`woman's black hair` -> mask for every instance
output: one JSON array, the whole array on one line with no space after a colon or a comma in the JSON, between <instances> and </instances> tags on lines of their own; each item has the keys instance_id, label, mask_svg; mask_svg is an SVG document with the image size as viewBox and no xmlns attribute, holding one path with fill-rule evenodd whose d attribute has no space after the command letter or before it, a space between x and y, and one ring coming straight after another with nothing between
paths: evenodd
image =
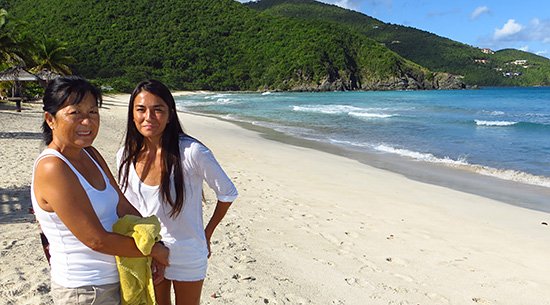
<instances>
[{"instance_id":1,"label":"woman's black hair","mask_svg":"<svg viewBox=\"0 0 550 305\"><path fill-rule=\"evenodd\" d=\"M130 166L135 166L139 154L143 148L144 142L144 138L135 126L133 112L135 97L144 90L160 98L167 104L170 113L168 122L163 132L160 143L162 150L161 156L162 160L160 191L163 200L171 206L170 217L176 217L183 210L184 196L184 177L181 162L181 158L179 146L179 140L180 136L189 136L183 131L177 115L175 101L169 89L159 81L150 79L139 83L131 94L128 109L127 131L125 136L123 152L118 173L118 178L121 189L125 190L128 186L128 179ZM174 190L176 195L173 199L171 195L170 176L174 175Z\"/></svg>"},{"instance_id":2,"label":"woman's black hair","mask_svg":"<svg viewBox=\"0 0 550 305\"><path fill-rule=\"evenodd\" d=\"M100 90L83 78L78 76L70 75L72 76L64 76L53 79L46 88L43 100L43 110L55 116L58 111L68 105L74 105L79 104L87 93L91 94L94 98L97 106L101 106L102 102L102 98ZM46 145L50 144L53 138L51 129L45 120L42 125L43 139Z\"/></svg>"}]
</instances>

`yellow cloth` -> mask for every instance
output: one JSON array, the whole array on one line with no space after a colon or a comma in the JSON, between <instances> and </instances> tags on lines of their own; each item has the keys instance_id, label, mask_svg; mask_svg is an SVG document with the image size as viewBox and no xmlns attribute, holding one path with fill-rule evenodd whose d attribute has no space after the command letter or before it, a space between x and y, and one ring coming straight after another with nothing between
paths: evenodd
<instances>
[{"instance_id":1,"label":"yellow cloth","mask_svg":"<svg viewBox=\"0 0 550 305\"><path fill-rule=\"evenodd\" d=\"M117 267L119 272L121 288L121 305L145 305L156 304L152 277L151 264L152 259L150 256L142 257L122 257L116 256ZM134 238L137 248L145 255L149 255L155 242L160 241L160 224L157 216L152 216L144 218L132 215L125 215L116 222L113 226L113 232Z\"/></svg>"}]
</instances>

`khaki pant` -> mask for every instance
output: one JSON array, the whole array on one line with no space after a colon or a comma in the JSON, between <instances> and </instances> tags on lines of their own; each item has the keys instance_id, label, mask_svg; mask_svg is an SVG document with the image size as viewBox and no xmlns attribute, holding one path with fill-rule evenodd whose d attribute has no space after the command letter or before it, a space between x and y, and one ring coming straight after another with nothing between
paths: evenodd
<instances>
[{"instance_id":1,"label":"khaki pant","mask_svg":"<svg viewBox=\"0 0 550 305\"><path fill-rule=\"evenodd\" d=\"M84 286L76 288L65 288L52 282L51 295L56 305L120 305L120 283L93 286Z\"/></svg>"}]
</instances>

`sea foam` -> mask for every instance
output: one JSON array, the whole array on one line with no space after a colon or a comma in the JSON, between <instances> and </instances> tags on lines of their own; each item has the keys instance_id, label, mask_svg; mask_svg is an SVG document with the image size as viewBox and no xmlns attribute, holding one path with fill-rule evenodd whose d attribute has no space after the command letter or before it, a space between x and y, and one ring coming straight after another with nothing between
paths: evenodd
<instances>
[{"instance_id":1,"label":"sea foam","mask_svg":"<svg viewBox=\"0 0 550 305\"><path fill-rule=\"evenodd\" d=\"M545 187L550 187L550 178L542 176L535 175L520 171L505 169L499 169L481 165L468 163L466 158L460 158L456 160L448 157L440 158L428 153L422 153L404 149L400 149L385 145L380 145L373 147L378 151L395 154L414 159L414 160L441 164L452 167L475 172L482 175L489 176L501 179L527 184Z\"/></svg>"},{"instance_id":2,"label":"sea foam","mask_svg":"<svg viewBox=\"0 0 550 305\"><path fill-rule=\"evenodd\" d=\"M475 120L476 125L478 126L497 127L503 127L516 125L519 122L505 121L493 121L479 120Z\"/></svg>"},{"instance_id":3,"label":"sea foam","mask_svg":"<svg viewBox=\"0 0 550 305\"><path fill-rule=\"evenodd\" d=\"M306 105L304 106L292 106L293 111L306 112L318 113L329 114L339 114L348 113L352 111L360 111L364 109L362 108L345 105Z\"/></svg>"},{"instance_id":4,"label":"sea foam","mask_svg":"<svg viewBox=\"0 0 550 305\"><path fill-rule=\"evenodd\" d=\"M349 112L348 115L355 117L366 119L379 118L390 118L396 116L392 114L390 114L372 113L364 112Z\"/></svg>"},{"instance_id":5,"label":"sea foam","mask_svg":"<svg viewBox=\"0 0 550 305\"><path fill-rule=\"evenodd\" d=\"M350 116L362 119L366 119L389 118L397 115L394 114L388 114L377 112L381 109L362 108L353 106L343 105L307 105L305 106L292 106L293 111L304 112L318 113L329 114L346 114Z\"/></svg>"},{"instance_id":6,"label":"sea foam","mask_svg":"<svg viewBox=\"0 0 550 305\"><path fill-rule=\"evenodd\" d=\"M184 100L182 101L178 101L178 105L180 105L185 108L191 107L202 106L215 106L233 104L237 104L240 102L235 100L228 98L219 97L214 100L215 99L211 98L206 101L188 101Z\"/></svg>"},{"instance_id":7,"label":"sea foam","mask_svg":"<svg viewBox=\"0 0 550 305\"><path fill-rule=\"evenodd\" d=\"M454 161L452 158L446 157L440 158L433 155L434 154L417 152L405 149L401 149L392 147L387 145L382 144L374 147L377 150L383 152L401 155L402 156L411 158L416 160L429 162L434 163L439 163L451 165L466 165L468 164L465 158L461 158Z\"/></svg>"}]
</instances>

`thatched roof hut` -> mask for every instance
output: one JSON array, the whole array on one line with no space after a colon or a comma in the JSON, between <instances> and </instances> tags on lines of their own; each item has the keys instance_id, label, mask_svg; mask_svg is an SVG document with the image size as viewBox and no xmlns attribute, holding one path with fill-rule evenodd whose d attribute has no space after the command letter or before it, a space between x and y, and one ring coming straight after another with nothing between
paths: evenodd
<instances>
[{"instance_id":1,"label":"thatched roof hut","mask_svg":"<svg viewBox=\"0 0 550 305\"><path fill-rule=\"evenodd\" d=\"M18 66L10 68L0 72L0 81L38 81L41 79L40 78L33 74L27 71L22 67Z\"/></svg>"},{"instance_id":2,"label":"thatched roof hut","mask_svg":"<svg viewBox=\"0 0 550 305\"><path fill-rule=\"evenodd\" d=\"M17 66L5 70L0 72L0 81L7 81L14 82L12 89L12 98L7 98L16 102L16 108L18 112L21 111L21 102L23 98L21 96L21 90L22 82L30 81L34 81L38 82L42 80L35 75L27 71L23 67Z\"/></svg>"}]
</instances>

